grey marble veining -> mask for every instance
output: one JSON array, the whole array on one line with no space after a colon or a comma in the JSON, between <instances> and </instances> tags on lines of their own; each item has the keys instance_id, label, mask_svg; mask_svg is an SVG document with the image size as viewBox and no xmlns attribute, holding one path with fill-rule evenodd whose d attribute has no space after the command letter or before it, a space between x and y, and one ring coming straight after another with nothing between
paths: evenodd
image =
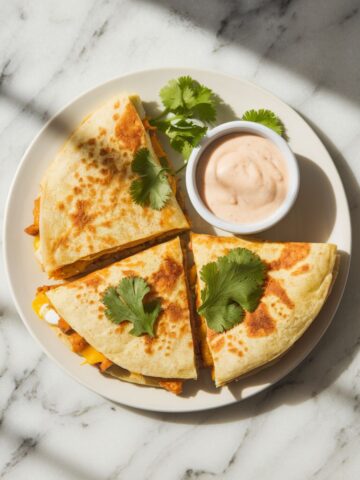
<instances>
[{"instance_id":1,"label":"grey marble veining","mask_svg":"<svg viewBox=\"0 0 360 480\"><path fill-rule=\"evenodd\" d=\"M330 151L344 181L352 213L354 250L348 287L336 318L324 338L303 364L272 389L242 403L216 411L184 415L145 413L115 405L88 391L68 377L43 354L22 325L9 296L1 258L0 275L0 478L20 480L28 478L89 480L108 479L257 479L358 479L360 468L358 449L360 430L360 291L358 287L359 252L360 106L360 9L358 0L245 0L198 0L194 2L183 0L61 1L15 0L0 3L0 211L2 221L5 199L16 168L28 144L50 116L79 93L116 75L145 68L185 65L215 69L247 78L272 91L293 106L311 123Z\"/></svg>"}]
</instances>

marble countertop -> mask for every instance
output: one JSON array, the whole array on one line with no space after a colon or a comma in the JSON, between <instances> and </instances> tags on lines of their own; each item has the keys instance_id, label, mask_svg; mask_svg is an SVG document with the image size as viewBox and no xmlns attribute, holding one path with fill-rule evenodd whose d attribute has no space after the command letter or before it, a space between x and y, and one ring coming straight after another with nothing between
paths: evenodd
<instances>
[{"instance_id":1,"label":"marble countertop","mask_svg":"<svg viewBox=\"0 0 360 480\"><path fill-rule=\"evenodd\" d=\"M318 346L301 366L270 390L239 404L215 411L182 415L146 413L115 405L78 385L45 356L24 328L12 302L4 277L2 258L0 268L0 476L8 480L49 479L93 480L104 479L277 479L358 479L360 468L358 450L360 431L360 292L358 282L360 231L359 215L360 141L360 12L358 0L243 0L196 0L109 0L45 1L14 0L0 3L0 214L2 218L7 193L16 168L28 144L50 116L81 92L112 77L129 71L164 66L189 66L215 69L251 80L268 89L298 110L313 126L331 153L344 182L352 214L354 253L348 286L334 322Z\"/></svg>"}]
</instances>

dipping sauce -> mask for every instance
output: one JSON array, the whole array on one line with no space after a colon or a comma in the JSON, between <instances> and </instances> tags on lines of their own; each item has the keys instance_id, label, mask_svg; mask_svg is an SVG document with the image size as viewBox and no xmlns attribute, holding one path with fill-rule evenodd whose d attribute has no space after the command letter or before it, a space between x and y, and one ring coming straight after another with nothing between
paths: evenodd
<instances>
[{"instance_id":1,"label":"dipping sauce","mask_svg":"<svg viewBox=\"0 0 360 480\"><path fill-rule=\"evenodd\" d=\"M197 187L202 200L211 212L221 219L238 224L250 224L263 220L276 211L285 199L288 189L288 175L286 163L280 150L273 142L258 135L243 133L236 133L223 136L212 143L204 152L199 161L196 174Z\"/></svg>"}]
</instances>

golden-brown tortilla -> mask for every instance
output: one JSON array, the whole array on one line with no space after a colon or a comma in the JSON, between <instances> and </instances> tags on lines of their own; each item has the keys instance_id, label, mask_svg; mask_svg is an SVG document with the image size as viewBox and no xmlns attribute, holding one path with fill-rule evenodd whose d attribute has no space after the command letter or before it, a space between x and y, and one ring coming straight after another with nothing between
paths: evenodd
<instances>
[{"instance_id":1,"label":"golden-brown tortilla","mask_svg":"<svg viewBox=\"0 0 360 480\"><path fill-rule=\"evenodd\" d=\"M263 298L255 312L246 314L243 322L222 333L217 333L206 327L206 320L202 319L206 340L206 346L203 345L203 352L207 350L214 368L215 385L221 386L251 371L267 364L286 352L307 329L318 314L326 299L333 279L333 272L336 256L336 246L331 244L309 243L288 243L254 242L232 237L216 237L192 233L192 247L198 275L197 296L198 306L201 302L199 294L204 285L198 274L204 265L229 253L232 249L240 247L246 248L258 254L269 267Z\"/></svg>"},{"instance_id":2,"label":"golden-brown tortilla","mask_svg":"<svg viewBox=\"0 0 360 480\"><path fill-rule=\"evenodd\" d=\"M120 95L109 101L91 115L86 118L68 140L46 172L41 183L40 208L40 255L43 266L48 276L56 278L67 278L86 270L95 259L117 252L121 252L159 237L165 237L187 229L189 225L173 194L164 208L158 211L135 204L128 191L135 176L130 169L134 154L139 148L146 147L151 151L154 159L158 161L138 111L142 108L139 98Z\"/></svg>"},{"instance_id":3,"label":"golden-brown tortilla","mask_svg":"<svg viewBox=\"0 0 360 480\"><path fill-rule=\"evenodd\" d=\"M74 330L99 352L118 366L135 374L166 379L188 379L197 377L187 287L179 237L169 242L158 245L82 278L50 289L46 293L56 311ZM147 335L137 337L130 334L133 325L127 321L118 325L110 321L105 315L102 300L103 293L110 286L116 286L123 277L140 276L146 280L151 288L151 292L161 299L162 310L155 327L156 336L152 338Z\"/></svg>"}]
</instances>

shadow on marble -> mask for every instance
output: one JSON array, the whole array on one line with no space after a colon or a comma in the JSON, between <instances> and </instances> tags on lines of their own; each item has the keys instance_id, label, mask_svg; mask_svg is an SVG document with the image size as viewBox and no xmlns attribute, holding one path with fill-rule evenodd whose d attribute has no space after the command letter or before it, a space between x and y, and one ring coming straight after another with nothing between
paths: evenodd
<instances>
[{"instance_id":1,"label":"shadow on marble","mask_svg":"<svg viewBox=\"0 0 360 480\"><path fill-rule=\"evenodd\" d=\"M3 84L0 84L0 98L6 101L15 105L19 108L19 115L29 115L42 124L50 118L51 118L54 113L34 100L24 96L20 95L18 91L11 89ZM59 125L60 131L65 129L65 125Z\"/></svg>"},{"instance_id":2,"label":"shadow on marble","mask_svg":"<svg viewBox=\"0 0 360 480\"><path fill-rule=\"evenodd\" d=\"M15 105L20 109L18 114L23 116L28 115L33 119L37 120L42 127L44 126L44 122L46 122L54 116L57 112L52 111L38 103L37 101L21 95L19 92L0 84L0 100L6 101ZM68 123L57 116L56 119L51 120L50 126L53 130L64 134L64 138L69 137L69 127ZM82 148L87 148L85 144Z\"/></svg>"},{"instance_id":3,"label":"shadow on marble","mask_svg":"<svg viewBox=\"0 0 360 480\"><path fill-rule=\"evenodd\" d=\"M155 7L169 10L172 16L196 28L206 30L213 35L213 55L220 55L227 46L237 47L254 52L261 60L255 71L255 77L261 62L270 62L307 79L315 84L313 94L321 86L332 90L340 95L359 103L360 99L360 85L358 79L358 68L360 60L359 49L353 46L360 44L360 30L359 26L360 10L358 2L341 2L337 0L303 1L299 2L278 0L271 1L257 0L247 2L208 0L198 0L194 2L183 0L136 0L140 3L153 3Z\"/></svg>"},{"instance_id":4,"label":"shadow on marble","mask_svg":"<svg viewBox=\"0 0 360 480\"><path fill-rule=\"evenodd\" d=\"M90 467L81 468L79 462L75 463L78 458L75 449L73 459L68 456L64 458L58 445L56 449L52 446L48 446L46 441L41 441L45 435L37 435L33 437L29 436L24 436L24 430L17 430L7 425L2 425L1 430L1 436L3 443L5 440L19 446L13 452L9 460L3 466L1 470L1 478L8 478L9 475L12 478L18 478L13 470L28 456L35 451L37 460L41 462L43 470L45 466L54 470L61 476L55 477L53 473L48 476L49 479L60 478L68 478L80 480L98 480L99 476L90 472ZM29 470L27 479L33 477Z\"/></svg>"}]
</instances>

